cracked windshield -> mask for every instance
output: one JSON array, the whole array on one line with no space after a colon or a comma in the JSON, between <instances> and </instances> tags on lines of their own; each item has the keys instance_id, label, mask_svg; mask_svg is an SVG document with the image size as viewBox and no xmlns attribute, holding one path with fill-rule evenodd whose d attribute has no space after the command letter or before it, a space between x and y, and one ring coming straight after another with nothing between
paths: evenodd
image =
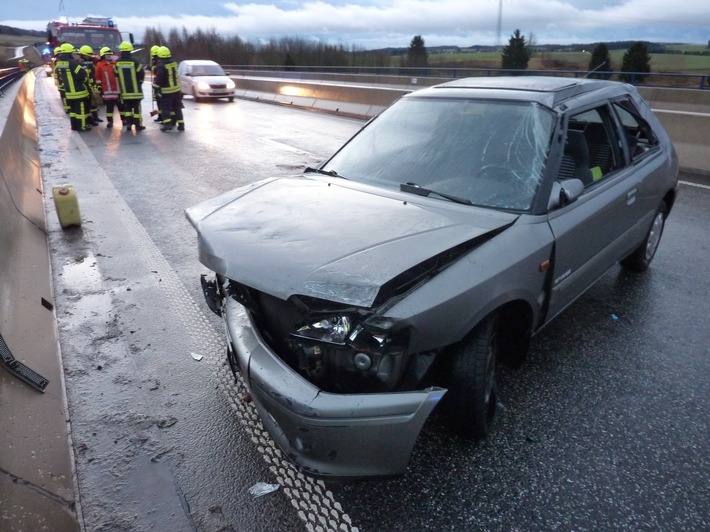
<instances>
[{"instance_id":1,"label":"cracked windshield","mask_svg":"<svg viewBox=\"0 0 710 532\"><path fill-rule=\"evenodd\" d=\"M419 189L432 198L460 200L477 206L518 211L523 211L530 208L546 163L554 121L554 114L538 104L527 102L487 101L455 99L448 101L411 98L397 103L375 120L329 161L323 168L347 179L396 188L409 192Z\"/></svg>"}]
</instances>

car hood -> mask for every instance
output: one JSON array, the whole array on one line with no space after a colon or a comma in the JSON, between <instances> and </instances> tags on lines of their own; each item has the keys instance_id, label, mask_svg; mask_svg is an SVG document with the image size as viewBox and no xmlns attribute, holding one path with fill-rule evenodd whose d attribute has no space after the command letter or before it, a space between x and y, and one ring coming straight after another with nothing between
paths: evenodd
<instances>
[{"instance_id":1,"label":"car hood","mask_svg":"<svg viewBox=\"0 0 710 532\"><path fill-rule=\"evenodd\" d=\"M213 76L193 76L192 78L195 83L204 82L208 83L210 85L227 85L229 78L224 76L218 75Z\"/></svg>"},{"instance_id":2,"label":"car hood","mask_svg":"<svg viewBox=\"0 0 710 532\"><path fill-rule=\"evenodd\" d=\"M410 195L391 190L376 189L342 180L299 176L262 181L186 209L187 217L197 231L200 262L215 272L251 287L283 299L300 294L356 306L371 307L382 285L397 276L448 250L472 242L478 243L514 222L518 215L493 211Z\"/></svg>"}]
</instances>

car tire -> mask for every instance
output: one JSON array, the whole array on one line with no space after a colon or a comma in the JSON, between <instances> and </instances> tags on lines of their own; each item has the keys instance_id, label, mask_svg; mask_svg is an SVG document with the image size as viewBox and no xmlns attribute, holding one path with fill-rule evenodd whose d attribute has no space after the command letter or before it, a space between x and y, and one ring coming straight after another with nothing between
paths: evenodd
<instances>
[{"instance_id":1,"label":"car tire","mask_svg":"<svg viewBox=\"0 0 710 532\"><path fill-rule=\"evenodd\" d=\"M200 102L201 100L197 95L193 87L192 91L192 95L195 102Z\"/></svg>"},{"instance_id":2,"label":"car tire","mask_svg":"<svg viewBox=\"0 0 710 532\"><path fill-rule=\"evenodd\" d=\"M234 101L234 97L229 97L228 100L229 102L233 102Z\"/></svg>"},{"instance_id":3,"label":"car tire","mask_svg":"<svg viewBox=\"0 0 710 532\"><path fill-rule=\"evenodd\" d=\"M629 255L619 262L625 268L633 271L642 272L647 270L657 250L663 231L667 214L667 208L664 201L657 210L655 214L650 228L646 236L640 246Z\"/></svg>"},{"instance_id":4,"label":"car tire","mask_svg":"<svg viewBox=\"0 0 710 532\"><path fill-rule=\"evenodd\" d=\"M497 390L495 376L495 371L500 348L499 335L499 314L492 314L479 323L466 339L454 348L451 359L447 365L446 378L447 393L444 398L443 405L451 428L463 437L470 439L482 439L488 436L492 427L497 407Z\"/></svg>"}]
</instances>

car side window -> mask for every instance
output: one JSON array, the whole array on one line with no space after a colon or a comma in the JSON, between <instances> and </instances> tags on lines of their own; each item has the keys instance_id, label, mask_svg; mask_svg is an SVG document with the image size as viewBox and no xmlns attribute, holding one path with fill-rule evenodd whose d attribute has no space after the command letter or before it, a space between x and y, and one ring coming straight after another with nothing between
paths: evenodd
<instances>
[{"instance_id":1,"label":"car side window","mask_svg":"<svg viewBox=\"0 0 710 532\"><path fill-rule=\"evenodd\" d=\"M633 103L630 99L624 99L613 102L613 107L620 121L628 148L630 158L632 162L638 160L658 146L658 140L648 123L643 119Z\"/></svg>"},{"instance_id":2,"label":"car side window","mask_svg":"<svg viewBox=\"0 0 710 532\"><path fill-rule=\"evenodd\" d=\"M558 176L558 180L576 178L581 180L586 187L593 186L623 166L618 139L609 110L606 105L569 116L567 124L567 133L563 155Z\"/></svg>"}]
</instances>

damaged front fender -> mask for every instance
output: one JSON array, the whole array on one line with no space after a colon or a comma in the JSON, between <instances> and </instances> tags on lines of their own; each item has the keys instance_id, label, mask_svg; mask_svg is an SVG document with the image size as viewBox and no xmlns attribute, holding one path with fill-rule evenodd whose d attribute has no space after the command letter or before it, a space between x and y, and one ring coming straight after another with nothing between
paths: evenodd
<instances>
[{"instance_id":1,"label":"damaged front fender","mask_svg":"<svg viewBox=\"0 0 710 532\"><path fill-rule=\"evenodd\" d=\"M324 392L303 378L280 359L262 340L250 319L238 303L231 298L226 298L223 314L227 328L228 338L236 352L239 364L265 428L282 450L302 471L316 476L339 477L399 476L405 472L411 453L423 424L446 391L441 387L409 392L358 394L340 394Z\"/></svg>"}]
</instances>

